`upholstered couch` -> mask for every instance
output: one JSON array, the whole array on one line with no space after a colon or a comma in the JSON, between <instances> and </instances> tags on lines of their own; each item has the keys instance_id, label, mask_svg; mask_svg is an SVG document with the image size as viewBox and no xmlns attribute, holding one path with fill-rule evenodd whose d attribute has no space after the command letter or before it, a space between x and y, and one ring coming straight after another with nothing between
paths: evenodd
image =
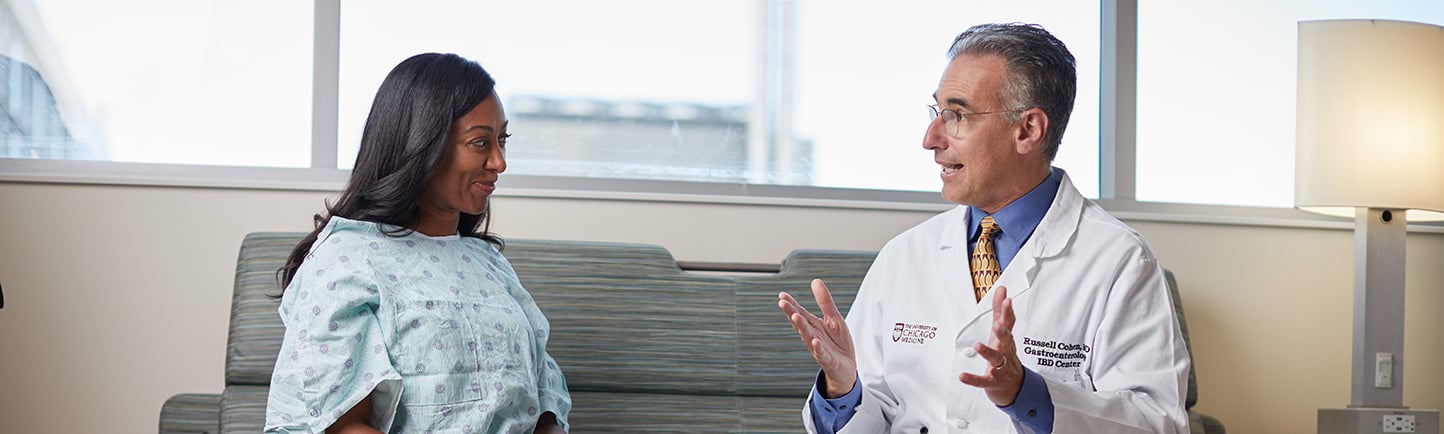
<instances>
[{"instance_id":1,"label":"upholstered couch","mask_svg":"<svg viewBox=\"0 0 1444 434\"><path fill-rule=\"evenodd\" d=\"M875 254L866 252L799 250L786 257L779 272L726 273L683 270L665 249L650 245L564 241L508 240L504 252L549 319L554 331L548 348L565 373L574 403L570 419L574 433L603 432L801 432L801 409L817 367L776 306L776 293L789 290L808 303L808 281L816 276L827 280L842 310L847 308ZM224 390L219 394L178 394L169 399L160 411L160 433L253 433L261 431L269 377L280 345L282 327L272 295L277 293L275 272L301 233L256 233L246 236L239 255L226 358ZM1222 432L1222 426L1212 418L1191 412L1194 433ZM1189 406L1197 399L1191 386Z\"/></svg>"}]
</instances>

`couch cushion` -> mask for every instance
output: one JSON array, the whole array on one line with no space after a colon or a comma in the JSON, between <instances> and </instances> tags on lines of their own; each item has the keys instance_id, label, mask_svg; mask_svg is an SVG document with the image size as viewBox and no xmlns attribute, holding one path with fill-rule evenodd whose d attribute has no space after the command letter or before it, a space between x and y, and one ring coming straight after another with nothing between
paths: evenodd
<instances>
[{"instance_id":1,"label":"couch cushion","mask_svg":"<svg viewBox=\"0 0 1444 434\"><path fill-rule=\"evenodd\" d=\"M272 298L281 294L277 273L291 250L301 240L302 233L251 233L244 238L238 258L227 349L225 378L226 384L268 385L280 347L284 330L278 311L279 299Z\"/></svg>"},{"instance_id":2,"label":"couch cushion","mask_svg":"<svg viewBox=\"0 0 1444 434\"><path fill-rule=\"evenodd\" d=\"M262 432L265 424L265 411L269 386L242 386L234 385L226 388L222 394L220 411L222 434L237 434L241 433L252 434Z\"/></svg>"},{"instance_id":3,"label":"couch cushion","mask_svg":"<svg viewBox=\"0 0 1444 434\"><path fill-rule=\"evenodd\" d=\"M574 406L569 418L570 433L632 432L671 433L800 432L802 428L801 411L805 402L803 398L782 398L631 393L574 392L572 394Z\"/></svg>"},{"instance_id":4,"label":"couch cushion","mask_svg":"<svg viewBox=\"0 0 1444 434\"><path fill-rule=\"evenodd\" d=\"M547 348L563 370L570 390L722 395L736 392L736 312L732 281L727 278L689 273L680 270L671 255L659 246L631 244L509 240L504 251L523 284L549 319L553 332Z\"/></svg>"},{"instance_id":5,"label":"couch cushion","mask_svg":"<svg viewBox=\"0 0 1444 434\"><path fill-rule=\"evenodd\" d=\"M214 394L179 394L171 397L163 404L160 416L159 427L159 434L211 434L219 432L219 413L221 396Z\"/></svg>"}]
</instances>

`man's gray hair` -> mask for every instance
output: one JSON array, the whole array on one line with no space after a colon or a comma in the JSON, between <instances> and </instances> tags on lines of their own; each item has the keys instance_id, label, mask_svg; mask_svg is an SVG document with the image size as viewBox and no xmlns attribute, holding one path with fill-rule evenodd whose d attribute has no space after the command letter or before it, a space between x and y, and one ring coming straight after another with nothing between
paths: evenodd
<instances>
[{"instance_id":1,"label":"man's gray hair","mask_svg":"<svg viewBox=\"0 0 1444 434\"><path fill-rule=\"evenodd\" d=\"M1039 25L1018 23L976 25L964 31L955 38L948 52L949 61L962 54L979 55L996 55L1005 59L1007 68L1001 98L1007 110L1040 107L1049 119L1049 125L1043 136L1045 158L1052 161L1056 154L1073 108L1076 91L1076 60L1063 43ZM1011 123L1021 118L1021 113L1008 113Z\"/></svg>"}]
</instances>

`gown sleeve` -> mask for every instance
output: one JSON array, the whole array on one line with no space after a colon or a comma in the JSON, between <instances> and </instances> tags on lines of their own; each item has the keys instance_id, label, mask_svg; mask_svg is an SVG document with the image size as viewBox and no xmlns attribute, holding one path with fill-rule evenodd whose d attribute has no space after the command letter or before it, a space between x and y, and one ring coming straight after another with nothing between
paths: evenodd
<instances>
[{"instance_id":1,"label":"gown sleeve","mask_svg":"<svg viewBox=\"0 0 1444 434\"><path fill-rule=\"evenodd\" d=\"M365 397L372 396L372 425L386 433L395 419L400 397L401 377L391 364L382 323L378 318L379 292L362 249L365 239L353 233L329 233L323 230L322 236L285 291L279 311L286 329L271 382L266 412L265 433L321 433Z\"/></svg>"},{"instance_id":2,"label":"gown sleeve","mask_svg":"<svg viewBox=\"0 0 1444 434\"><path fill-rule=\"evenodd\" d=\"M551 331L548 320L537 305L531 294L521 286L511 264L498 253L494 256L499 263L500 269L509 274L511 281L517 283L508 291L522 309L531 324L533 332L533 352L537 355L536 372L538 396L542 413L549 412L555 414L558 424L570 433L568 418L572 403L564 376L555 360L546 350Z\"/></svg>"}]
</instances>

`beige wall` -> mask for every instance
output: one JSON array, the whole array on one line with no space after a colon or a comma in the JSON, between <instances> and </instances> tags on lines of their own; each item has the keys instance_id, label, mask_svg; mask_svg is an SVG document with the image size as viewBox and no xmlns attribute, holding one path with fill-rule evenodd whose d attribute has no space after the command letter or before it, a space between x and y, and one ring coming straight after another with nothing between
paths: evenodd
<instances>
[{"instance_id":1,"label":"beige wall","mask_svg":"<svg viewBox=\"0 0 1444 434\"><path fill-rule=\"evenodd\" d=\"M241 236L252 231L303 230L327 194L304 192L0 183L0 282L5 288L6 307L0 310L0 426L4 432L70 433L97 432L153 433L161 403L173 393L220 391L232 274ZM1349 231L1144 222L1131 222L1147 236L1166 265L1179 275L1192 331L1200 380L1200 409L1221 418L1233 432L1314 432L1315 408L1347 405L1352 237ZM497 231L508 237L642 242L664 245L682 260L776 262L793 248L875 249L893 235L932 213L503 197L497 199ZM1444 234L1413 234L1409 238L1408 319L1405 359L1406 403L1419 408L1444 408L1444 344L1435 333L1444 323L1444 241Z\"/></svg>"}]
</instances>

